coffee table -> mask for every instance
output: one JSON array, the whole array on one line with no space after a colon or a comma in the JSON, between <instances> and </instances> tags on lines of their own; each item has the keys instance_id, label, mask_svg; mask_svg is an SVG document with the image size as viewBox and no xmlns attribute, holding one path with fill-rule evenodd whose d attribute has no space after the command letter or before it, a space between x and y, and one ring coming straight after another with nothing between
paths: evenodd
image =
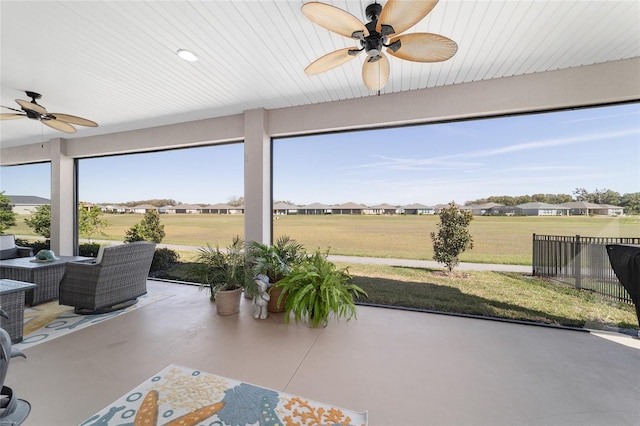
<instances>
[{"instance_id":1,"label":"coffee table","mask_svg":"<svg viewBox=\"0 0 640 426\"><path fill-rule=\"evenodd\" d=\"M37 287L37 284L6 279L0 279L0 307L7 313L8 319L0 317L0 326L8 332L12 343L17 343L23 340L24 317L25 295L26 291Z\"/></svg>"},{"instance_id":2,"label":"coffee table","mask_svg":"<svg viewBox=\"0 0 640 426\"><path fill-rule=\"evenodd\" d=\"M35 262L35 257L29 257L0 260L0 278L10 279L37 284L37 287L27 292L25 298L26 304L33 306L51 300L57 299L59 294L59 285L65 270L65 266L67 262L91 261L95 258L79 256L59 256L59 259L46 262Z\"/></svg>"}]
</instances>

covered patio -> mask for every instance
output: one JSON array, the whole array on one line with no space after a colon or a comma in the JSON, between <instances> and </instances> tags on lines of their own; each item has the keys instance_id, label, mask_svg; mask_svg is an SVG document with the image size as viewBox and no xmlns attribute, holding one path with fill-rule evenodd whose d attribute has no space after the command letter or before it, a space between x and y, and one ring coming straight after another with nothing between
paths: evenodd
<instances>
[{"instance_id":1,"label":"covered patio","mask_svg":"<svg viewBox=\"0 0 640 426\"><path fill-rule=\"evenodd\" d=\"M378 93L367 91L361 81L361 59L315 78L304 75L303 68L322 55L354 43L316 27L300 13L301 1L272 0L227 2L1 2L1 105L10 106L28 90L41 91L46 108L97 120L99 128L80 128L76 134L60 133L27 119L4 121L0 127L0 166L51 162L51 248L60 256L77 253L77 167L78 159L232 143L244 143L245 240L269 243L272 239L272 138L412 125L615 104L640 101L640 35L637 28L640 6L637 2L443 1L414 30L441 33L457 42L459 49L454 59L438 65L392 62L390 82ZM368 410L371 425L590 425L633 425L640 417L639 341L626 336L572 331L424 313L360 307L358 320L318 330L284 323L280 314L263 321L254 320L246 299L239 315L221 318L198 288L149 281L149 289L174 293L170 298L26 350L27 359L13 359L6 382L34 407L25 425L62 426L78 424L172 362L359 411ZM369 0L329 2L363 19ZM196 50L202 60L194 65L180 62L174 52L182 47Z\"/></svg>"},{"instance_id":2,"label":"covered patio","mask_svg":"<svg viewBox=\"0 0 640 426\"><path fill-rule=\"evenodd\" d=\"M243 301L240 314L222 318L198 287L148 281L150 292L172 293L171 297L73 333L26 349L27 359L13 359L7 380L16 393L34 406L26 425L65 426L79 424L168 365L177 364L358 411L368 410L370 425L637 425L640 384L636 366L640 365L640 341L624 335L599 332L578 331L381 308L359 307L359 319L349 322L332 322L324 329L311 329L304 325L284 324L282 314L271 314L267 320L254 320L249 299Z\"/></svg>"}]
</instances>

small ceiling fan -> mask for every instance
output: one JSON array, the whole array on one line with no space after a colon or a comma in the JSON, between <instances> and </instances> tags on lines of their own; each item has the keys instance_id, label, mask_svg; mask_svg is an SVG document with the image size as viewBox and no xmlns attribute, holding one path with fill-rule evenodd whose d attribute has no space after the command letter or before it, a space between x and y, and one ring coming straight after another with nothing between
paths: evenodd
<instances>
[{"instance_id":1,"label":"small ceiling fan","mask_svg":"<svg viewBox=\"0 0 640 426\"><path fill-rule=\"evenodd\" d=\"M367 54L362 71L362 78L367 88L372 91L379 91L387 84L390 72L390 64L383 50L385 46L387 53L398 58L416 62L438 62L450 59L457 51L457 43L441 35L429 33L412 33L400 35L425 17L437 4L438 0L388 0L384 7L376 2L366 7L366 15L369 22L365 24L351 14L337 7L319 2L309 2L302 6L302 13L313 22L333 32L359 41L360 47L340 49L321 57L305 68L305 73L312 75L330 70L347 62L364 50Z\"/></svg>"},{"instance_id":2,"label":"small ceiling fan","mask_svg":"<svg viewBox=\"0 0 640 426\"><path fill-rule=\"evenodd\" d=\"M57 113L50 113L42 106L38 104L36 100L41 98L41 94L30 91L25 91L26 95L32 99L29 101L18 99L14 100L22 109L17 109L4 106L1 107L18 112L16 113L4 113L0 114L0 120L6 120L17 119L26 117L32 119L41 121L43 124L60 131L68 133L74 133L78 130L72 125L78 125L92 127L99 127L96 122L80 117L67 114Z\"/></svg>"}]
</instances>

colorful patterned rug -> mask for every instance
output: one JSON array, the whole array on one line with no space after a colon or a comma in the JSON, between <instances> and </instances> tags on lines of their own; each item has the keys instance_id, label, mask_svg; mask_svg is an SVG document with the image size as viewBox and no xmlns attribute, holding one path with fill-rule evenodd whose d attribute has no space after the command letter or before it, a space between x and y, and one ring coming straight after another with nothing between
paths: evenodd
<instances>
[{"instance_id":1,"label":"colorful patterned rug","mask_svg":"<svg viewBox=\"0 0 640 426\"><path fill-rule=\"evenodd\" d=\"M360 413L241 382L212 374L172 364L98 413L83 422L79 426L118 425L136 426L177 425L191 426L260 425L367 425L367 412Z\"/></svg>"},{"instance_id":2,"label":"colorful patterned rug","mask_svg":"<svg viewBox=\"0 0 640 426\"><path fill-rule=\"evenodd\" d=\"M139 297L137 303L124 309L108 313L93 315L79 315L74 313L74 308L66 305L60 305L56 300L32 307L25 308L24 317L24 324L23 341L14 345L18 349L23 350L32 346L49 341L70 333L108 320L172 296L172 294L146 293L146 295Z\"/></svg>"}]
</instances>

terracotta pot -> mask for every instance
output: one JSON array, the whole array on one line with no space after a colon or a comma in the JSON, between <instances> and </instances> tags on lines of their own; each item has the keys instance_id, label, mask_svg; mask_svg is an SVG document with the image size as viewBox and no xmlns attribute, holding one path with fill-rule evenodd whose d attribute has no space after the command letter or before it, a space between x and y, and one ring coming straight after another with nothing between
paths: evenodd
<instances>
[{"instance_id":1,"label":"terracotta pot","mask_svg":"<svg viewBox=\"0 0 640 426\"><path fill-rule=\"evenodd\" d=\"M220 315L233 315L238 313L240 308L240 302L242 293L242 289L237 289L233 290L229 290L221 291L217 292L215 301L216 305L217 313Z\"/></svg>"},{"instance_id":2,"label":"terracotta pot","mask_svg":"<svg viewBox=\"0 0 640 426\"><path fill-rule=\"evenodd\" d=\"M273 286L268 289L270 297L267 307L268 312L276 313L280 312L284 312L285 308L286 296L282 299L282 301L278 306L278 300L282 292L282 288Z\"/></svg>"}]
</instances>

